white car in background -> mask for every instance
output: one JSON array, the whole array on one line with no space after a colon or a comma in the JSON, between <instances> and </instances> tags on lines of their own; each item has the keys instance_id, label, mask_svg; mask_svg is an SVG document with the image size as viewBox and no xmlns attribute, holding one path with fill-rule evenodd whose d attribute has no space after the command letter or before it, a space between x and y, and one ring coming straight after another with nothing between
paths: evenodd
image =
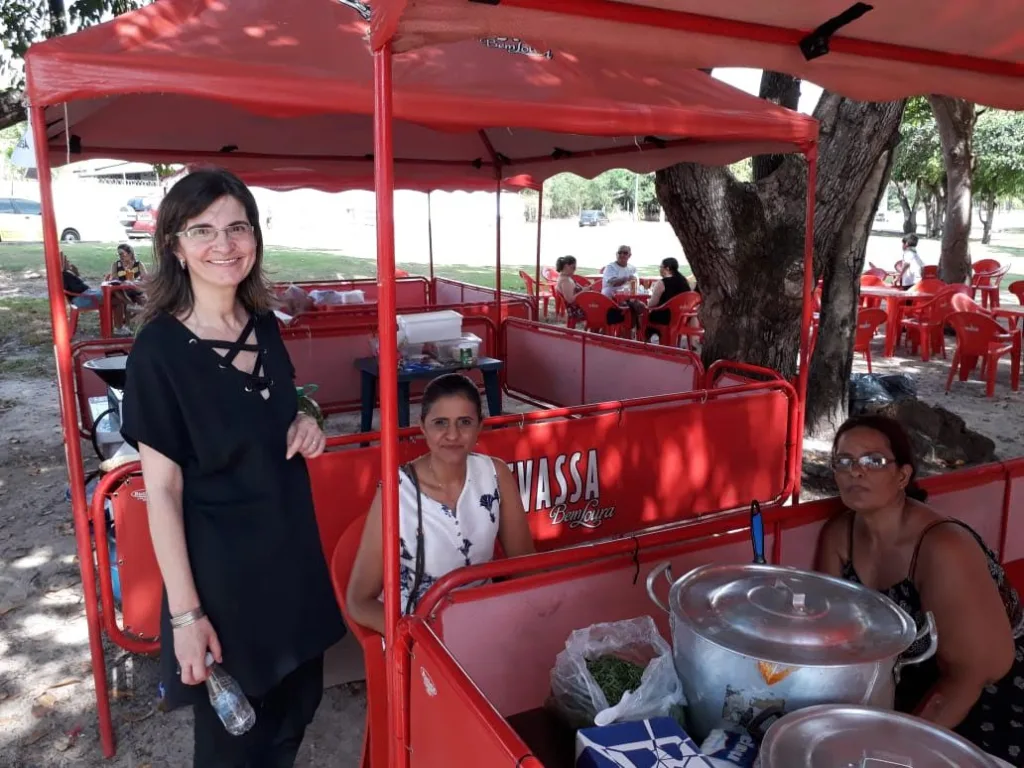
<instances>
[{"instance_id":1,"label":"white car in background","mask_svg":"<svg viewBox=\"0 0 1024 768\"><path fill-rule=\"evenodd\" d=\"M43 238L43 230L40 203L26 198L8 197L0 197L0 242L41 242ZM58 236L63 243L74 243L86 240L100 241L111 238L106 237L87 221L79 221L58 212Z\"/></svg>"}]
</instances>

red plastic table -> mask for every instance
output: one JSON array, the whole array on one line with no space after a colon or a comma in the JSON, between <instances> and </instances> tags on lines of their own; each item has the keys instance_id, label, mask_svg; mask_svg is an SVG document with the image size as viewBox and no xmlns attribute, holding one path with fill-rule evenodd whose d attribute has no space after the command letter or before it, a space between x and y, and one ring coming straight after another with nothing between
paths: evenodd
<instances>
[{"instance_id":1,"label":"red plastic table","mask_svg":"<svg viewBox=\"0 0 1024 768\"><path fill-rule=\"evenodd\" d=\"M100 332L101 338L107 339L113 337L113 313L112 308L114 293L120 291L126 291L139 290L135 283L131 282L105 282L100 285L103 293L102 303L99 310L100 320Z\"/></svg>"},{"instance_id":2,"label":"red plastic table","mask_svg":"<svg viewBox=\"0 0 1024 768\"><path fill-rule=\"evenodd\" d=\"M934 298L935 294L924 292L910 292L895 288L873 286L861 287L861 295L884 299L887 313L884 357L893 357L899 336L902 314L901 310L904 303L911 302L926 302Z\"/></svg>"}]
</instances>

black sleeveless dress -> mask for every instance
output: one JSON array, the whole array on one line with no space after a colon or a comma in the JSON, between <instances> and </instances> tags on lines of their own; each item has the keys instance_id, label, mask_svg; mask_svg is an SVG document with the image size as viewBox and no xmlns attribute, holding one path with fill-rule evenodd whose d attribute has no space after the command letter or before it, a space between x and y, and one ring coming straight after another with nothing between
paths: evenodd
<instances>
[{"instance_id":1,"label":"black sleeveless dress","mask_svg":"<svg viewBox=\"0 0 1024 768\"><path fill-rule=\"evenodd\" d=\"M914 550L907 578L882 592L913 617L919 628L925 626L925 617L919 593L914 582L917 558L924 538L936 527L947 523L961 526L973 536L985 553L992 578L996 582L1014 633L1016 649L1015 661L1005 677L984 689L979 699L966 717L954 731L983 750L1015 766L1024 766L1024 636L1024 614L1019 598L994 554L975 531L961 521L949 519L934 522L923 531ZM904 667L896 692L895 710L908 713L916 709L927 693L937 682L940 676L937 659L933 657L923 663ZM849 558L842 563L842 578L861 583L853 565L853 527L855 515L851 513ZM925 637L909 649L906 655L917 655L925 650L929 641Z\"/></svg>"},{"instance_id":2,"label":"black sleeveless dress","mask_svg":"<svg viewBox=\"0 0 1024 768\"><path fill-rule=\"evenodd\" d=\"M183 477L183 514L187 549L199 598L221 642L224 667L250 697L262 697L299 666L319 656L345 634L321 545L306 464L300 455L286 461L286 433L298 413L294 371L273 314L254 316L235 343L203 341L171 315L158 315L140 330L129 357L123 408L122 436L133 446L144 443L180 465ZM178 672L165 592L161 620L161 675L170 707L194 702L196 696L206 696L205 686L183 686ZM253 375L235 368L230 362L243 349L258 353ZM244 343L255 329L257 345ZM223 357L214 348L228 349Z\"/></svg>"}]
</instances>

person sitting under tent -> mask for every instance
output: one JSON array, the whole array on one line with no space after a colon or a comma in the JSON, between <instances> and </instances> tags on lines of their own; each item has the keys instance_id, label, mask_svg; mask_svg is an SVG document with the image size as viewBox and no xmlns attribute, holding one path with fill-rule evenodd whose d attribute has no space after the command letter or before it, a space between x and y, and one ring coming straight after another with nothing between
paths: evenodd
<instances>
[{"instance_id":1,"label":"person sitting under tent","mask_svg":"<svg viewBox=\"0 0 1024 768\"><path fill-rule=\"evenodd\" d=\"M72 305L79 309L86 310L98 309L102 305L103 293L101 289L90 287L81 277L79 269L69 261L66 255L61 251L61 258L63 289L70 299Z\"/></svg>"},{"instance_id":2,"label":"person sitting under tent","mask_svg":"<svg viewBox=\"0 0 1024 768\"><path fill-rule=\"evenodd\" d=\"M602 292L609 298L614 300L619 293L628 293L636 281L636 268L630 265L631 249L629 245L621 245L617 251L616 260L604 267L602 274Z\"/></svg>"},{"instance_id":3,"label":"person sitting under tent","mask_svg":"<svg viewBox=\"0 0 1024 768\"><path fill-rule=\"evenodd\" d=\"M895 708L953 730L985 751L1018 767L1024 763L1024 609L997 558L976 531L957 519L946 517L926 504L927 492L916 483L916 459L910 438L899 422L881 415L854 416L839 428L833 446L832 466L845 510L831 519L820 532L816 569L879 590L899 605L922 627L928 614L933 614L939 640L936 656L904 668L896 688ZM906 652L916 656L928 647L929 638L923 637Z\"/></svg>"},{"instance_id":4,"label":"person sitting under tent","mask_svg":"<svg viewBox=\"0 0 1024 768\"><path fill-rule=\"evenodd\" d=\"M429 451L399 470L400 610L409 615L432 584L452 570L492 560L497 539L507 557L531 554L535 551L517 481L503 460L472 452L482 428L482 401L476 385L462 374L448 374L433 380L424 391L420 427ZM348 611L354 621L383 635L386 629L383 601L382 502L379 488L366 519L347 592Z\"/></svg>"},{"instance_id":5,"label":"person sitting under tent","mask_svg":"<svg viewBox=\"0 0 1024 768\"><path fill-rule=\"evenodd\" d=\"M568 255L557 259L555 264L558 275L555 288L565 304L567 317L571 326L585 321L585 316L582 310L576 303L576 296L585 289L573 279L577 266L577 261L574 256Z\"/></svg>"},{"instance_id":6,"label":"person sitting under tent","mask_svg":"<svg viewBox=\"0 0 1024 768\"><path fill-rule=\"evenodd\" d=\"M650 310L648 322L666 327L671 322L670 311L666 309L657 309L675 297L691 290L688 281L680 274L678 260L672 257L668 257L662 260L660 267L661 280L654 284L648 304ZM646 335L648 342L657 331L648 327Z\"/></svg>"}]
</instances>

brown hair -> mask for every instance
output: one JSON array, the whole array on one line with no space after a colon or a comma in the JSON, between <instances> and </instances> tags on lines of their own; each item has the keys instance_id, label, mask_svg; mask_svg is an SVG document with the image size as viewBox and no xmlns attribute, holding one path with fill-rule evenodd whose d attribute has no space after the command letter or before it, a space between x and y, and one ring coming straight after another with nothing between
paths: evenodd
<instances>
[{"instance_id":1,"label":"brown hair","mask_svg":"<svg viewBox=\"0 0 1024 768\"><path fill-rule=\"evenodd\" d=\"M910 466L912 471L905 492L908 498L924 502L928 496L928 492L917 483L917 466L916 457L910 437L901 423L894 419L877 414L868 414L850 418L840 426L835 436L832 453L835 454L841 436L847 432L857 428L871 429L886 437L898 466Z\"/></svg>"},{"instance_id":2,"label":"brown hair","mask_svg":"<svg viewBox=\"0 0 1024 768\"><path fill-rule=\"evenodd\" d=\"M192 311L194 297L190 275L181 266L175 250L178 243L178 235L188 220L200 214L223 196L233 197L242 204L255 239L255 262L251 271L237 287L237 298L250 313L261 314L273 308L273 297L263 267L263 240L257 203L250 190L237 176L224 169L212 168L192 172L172 187L159 206L153 241L155 268L146 280L147 299L141 318L144 324L163 311L177 317Z\"/></svg>"}]
</instances>

